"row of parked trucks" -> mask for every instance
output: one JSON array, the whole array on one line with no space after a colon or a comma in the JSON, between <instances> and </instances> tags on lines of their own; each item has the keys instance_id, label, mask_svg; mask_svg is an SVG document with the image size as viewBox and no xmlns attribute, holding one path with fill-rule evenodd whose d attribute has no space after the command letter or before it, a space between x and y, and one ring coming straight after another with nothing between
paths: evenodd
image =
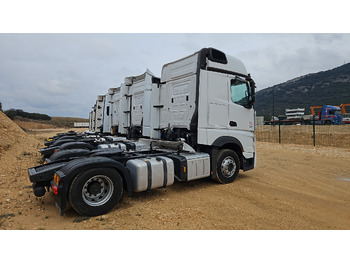
<instances>
[{"instance_id":1,"label":"row of parked trucks","mask_svg":"<svg viewBox=\"0 0 350 262\"><path fill-rule=\"evenodd\" d=\"M184 182L207 177L224 184L234 182L240 170L246 171L256 167L255 136L255 112L253 107L255 100L255 83L241 61L213 48L204 48L194 54L163 66L160 79L148 70L143 75L127 77L119 87L109 89L107 94L98 97L89 118L90 131L82 133L71 132L57 135L46 142L46 147L41 150L45 164L27 169L36 196L42 196L51 189L55 196L55 202L61 216L69 205L83 216L97 216L110 211L121 198L124 190L129 194L169 186L176 182Z\"/></svg>"}]
</instances>

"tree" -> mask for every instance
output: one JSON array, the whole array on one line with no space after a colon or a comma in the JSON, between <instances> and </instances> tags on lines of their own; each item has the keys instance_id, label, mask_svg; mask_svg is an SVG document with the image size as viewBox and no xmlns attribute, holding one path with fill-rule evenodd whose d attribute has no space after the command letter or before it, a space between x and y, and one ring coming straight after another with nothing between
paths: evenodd
<instances>
[{"instance_id":1,"label":"tree","mask_svg":"<svg viewBox=\"0 0 350 262\"><path fill-rule=\"evenodd\" d=\"M10 109L3 112L7 115L7 118L8 116L11 120L15 120L14 119L16 115L16 110L14 109Z\"/></svg>"},{"instance_id":2,"label":"tree","mask_svg":"<svg viewBox=\"0 0 350 262\"><path fill-rule=\"evenodd\" d=\"M10 119L14 120L15 117L18 116L31 119L38 120L51 120L51 117L45 114L33 113L29 113L24 111L20 109L9 109L4 112Z\"/></svg>"}]
</instances>

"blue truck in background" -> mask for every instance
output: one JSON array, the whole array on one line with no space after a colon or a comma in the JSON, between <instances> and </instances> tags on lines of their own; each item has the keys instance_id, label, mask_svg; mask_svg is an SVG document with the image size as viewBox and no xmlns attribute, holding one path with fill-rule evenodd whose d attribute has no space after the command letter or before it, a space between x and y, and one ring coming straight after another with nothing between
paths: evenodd
<instances>
[{"instance_id":1,"label":"blue truck in background","mask_svg":"<svg viewBox=\"0 0 350 262\"><path fill-rule=\"evenodd\" d=\"M322 105L324 106L319 106L311 107L311 111L314 116L315 116L315 124L322 125L338 125L342 124L343 116L341 110L341 108L337 106L327 105ZM315 109L320 107L320 112L319 110L317 115L314 110Z\"/></svg>"}]
</instances>

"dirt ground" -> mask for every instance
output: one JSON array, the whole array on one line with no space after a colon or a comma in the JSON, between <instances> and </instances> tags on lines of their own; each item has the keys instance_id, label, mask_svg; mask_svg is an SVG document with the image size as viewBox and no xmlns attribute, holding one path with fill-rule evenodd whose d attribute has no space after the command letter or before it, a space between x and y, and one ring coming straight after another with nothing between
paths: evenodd
<instances>
[{"instance_id":1,"label":"dirt ground","mask_svg":"<svg viewBox=\"0 0 350 262\"><path fill-rule=\"evenodd\" d=\"M258 165L256 169L246 172L241 172L234 183L224 185L218 184L212 180L206 179L184 183L177 182L165 189L155 189L149 192L134 193L131 197L125 194L121 202L108 214L96 217L82 217L70 209L61 217L54 205L54 198L51 192L40 198L34 196L27 173L27 168L40 164L40 155L37 150L42 147L45 138L64 130L32 130L31 134L26 133L0 114L0 196L0 229L25 230L72 229L173 229L178 230L205 229L209 230L270 229L350 229L350 149L327 147L316 147L300 145L282 145L265 142L257 142Z\"/></svg>"}]
</instances>

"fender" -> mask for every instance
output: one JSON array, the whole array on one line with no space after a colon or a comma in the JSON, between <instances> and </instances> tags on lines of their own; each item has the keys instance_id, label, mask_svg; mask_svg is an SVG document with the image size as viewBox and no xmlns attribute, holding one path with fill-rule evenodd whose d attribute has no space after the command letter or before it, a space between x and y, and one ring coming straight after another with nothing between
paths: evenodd
<instances>
[{"instance_id":1,"label":"fender","mask_svg":"<svg viewBox=\"0 0 350 262\"><path fill-rule=\"evenodd\" d=\"M241 143L237 138L228 136L223 136L218 138L212 143L210 152L211 160L211 178L215 178L216 170L216 163L217 155L220 149L223 148L233 149L237 154L241 161L241 162L244 162L243 160L243 156L242 152L244 151L243 147ZM243 168L243 163L242 164L241 168Z\"/></svg>"},{"instance_id":2,"label":"fender","mask_svg":"<svg viewBox=\"0 0 350 262\"><path fill-rule=\"evenodd\" d=\"M66 143L70 142L74 142L77 140L75 139L69 138L71 139L60 139L52 143L51 146L60 146Z\"/></svg>"},{"instance_id":3,"label":"fender","mask_svg":"<svg viewBox=\"0 0 350 262\"><path fill-rule=\"evenodd\" d=\"M237 138L228 136L222 136L218 138L212 143L212 146L217 147L221 147L227 144L234 144L238 145L241 149L241 152L244 152L243 147L241 143Z\"/></svg>"},{"instance_id":4,"label":"fender","mask_svg":"<svg viewBox=\"0 0 350 262\"><path fill-rule=\"evenodd\" d=\"M47 159L46 158L46 163L55 162L64 160L68 161L78 157L86 156L92 152L90 150L82 149L67 149L65 150L59 151L53 154Z\"/></svg>"},{"instance_id":5,"label":"fender","mask_svg":"<svg viewBox=\"0 0 350 262\"><path fill-rule=\"evenodd\" d=\"M63 144L59 147L59 150L74 149L78 149L85 148L91 150L95 149L97 147L95 146L94 146L89 143L85 142L76 141L74 142L70 142Z\"/></svg>"},{"instance_id":6,"label":"fender","mask_svg":"<svg viewBox=\"0 0 350 262\"><path fill-rule=\"evenodd\" d=\"M60 182L58 188L58 194L56 199L56 203L60 211L60 213L62 216L67 206L67 200L69 187L71 183L75 176L84 171L89 169L98 168L111 168L115 169L119 172L122 177L128 193L130 196L132 192L132 183L130 173L128 169L121 163L109 158L97 156L98 157L89 157L76 159L69 162L61 169L57 173L60 179Z\"/></svg>"}]
</instances>

